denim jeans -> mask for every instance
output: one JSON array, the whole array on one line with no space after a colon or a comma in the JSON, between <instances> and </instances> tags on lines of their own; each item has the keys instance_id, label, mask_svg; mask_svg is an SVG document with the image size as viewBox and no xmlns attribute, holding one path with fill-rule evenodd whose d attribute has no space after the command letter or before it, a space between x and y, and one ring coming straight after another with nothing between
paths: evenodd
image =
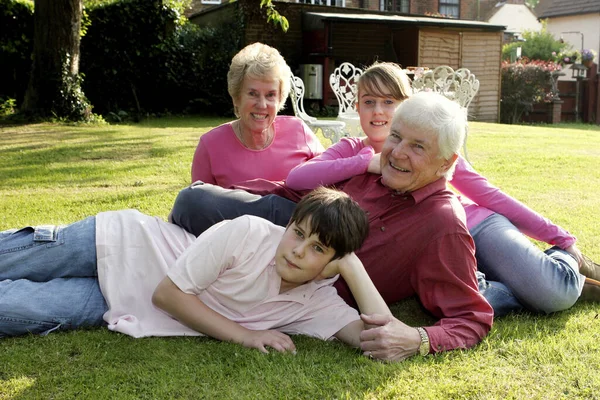
<instances>
[{"instance_id":1,"label":"denim jeans","mask_svg":"<svg viewBox=\"0 0 600 400\"><path fill-rule=\"evenodd\" d=\"M0 337L21 335L28 333L46 333L59 329L73 329L84 326L99 326L104 324L102 317L108 308L98 285L95 237L95 217L91 217L67 226L40 226L0 232Z\"/></svg>"},{"instance_id":2,"label":"denim jeans","mask_svg":"<svg viewBox=\"0 0 600 400\"><path fill-rule=\"evenodd\" d=\"M578 271L578 263L572 255L556 246L542 252L506 218L499 214L493 214L470 230L475 243L478 272L479 290L493 307L496 317L504 315L510 312L525 309L536 312L549 313L568 309L576 302L581 293L585 279Z\"/></svg>"},{"instance_id":3,"label":"denim jeans","mask_svg":"<svg viewBox=\"0 0 600 400\"><path fill-rule=\"evenodd\" d=\"M242 215L252 215L261 217L281 226L286 227L297 203L276 195L270 195L262 196L249 193L243 190L226 189L210 184L206 184L201 181L196 181L190 186L180 191L176 199L170 216L171 222L183 228L187 231L197 236L213 225L226 219L233 219Z\"/></svg>"}]
</instances>

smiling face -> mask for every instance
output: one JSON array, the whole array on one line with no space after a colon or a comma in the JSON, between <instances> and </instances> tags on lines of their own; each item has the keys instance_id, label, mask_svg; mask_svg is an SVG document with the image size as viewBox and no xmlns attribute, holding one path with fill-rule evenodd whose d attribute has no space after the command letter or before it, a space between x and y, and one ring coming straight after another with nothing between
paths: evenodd
<instances>
[{"instance_id":1,"label":"smiling face","mask_svg":"<svg viewBox=\"0 0 600 400\"><path fill-rule=\"evenodd\" d=\"M335 249L324 245L319 239L318 234L314 233L310 236L310 221L305 220L298 224L292 223L287 227L276 251L275 259L276 269L277 273L281 276L282 282L280 291L285 291L301 285L314 279L321 273L327 264L331 261L335 254Z\"/></svg>"},{"instance_id":2,"label":"smiling face","mask_svg":"<svg viewBox=\"0 0 600 400\"><path fill-rule=\"evenodd\" d=\"M247 133L259 133L269 128L272 124L279 108L280 90L280 82L276 79L257 79L246 76L243 81L241 90L239 96L234 101L234 105L240 118L242 132Z\"/></svg>"},{"instance_id":3,"label":"smiling face","mask_svg":"<svg viewBox=\"0 0 600 400\"><path fill-rule=\"evenodd\" d=\"M421 188L441 178L452 165L458 156L454 154L449 161L439 157L440 151L436 134L423 132L405 126L400 119L396 118L393 122L390 134L385 143L381 155L381 170L383 183L391 189L401 192L411 192Z\"/></svg>"},{"instance_id":4,"label":"smiling face","mask_svg":"<svg viewBox=\"0 0 600 400\"><path fill-rule=\"evenodd\" d=\"M360 120L361 126L372 145L376 143L383 143L386 139L389 133L394 113L396 109L401 102L401 100L395 98L389 93L370 93L368 89L359 87L358 96L358 100L356 105ZM380 83L378 87L384 87Z\"/></svg>"}]
</instances>

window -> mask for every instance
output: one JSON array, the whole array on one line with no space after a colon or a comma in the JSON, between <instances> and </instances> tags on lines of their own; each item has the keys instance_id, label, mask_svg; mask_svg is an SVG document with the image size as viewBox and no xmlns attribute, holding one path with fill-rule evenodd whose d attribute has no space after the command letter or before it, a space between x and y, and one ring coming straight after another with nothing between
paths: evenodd
<instances>
[{"instance_id":1,"label":"window","mask_svg":"<svg viewBox=\"0 0 600 400\"><path fill-rule=\"evenodd\" d=\"M402 13L404 13L408 14L410 10L410 0L383 0L383 4L384 6L383 11Z\"/></svg>"},{"instance_id":2,"label":"window","mask_svg":"<svg viewBox=\"0 0 600 400\"><path fill-rule=\"evenodd\" d=\"M459 19L460 13L460 0L440 0L439 5L439 10L440 14L450 17Z\"/></svg>"},{"instance_id":3,"label":"window","mask_svg":"<svg viewBox=\"0 0 600 400\"><path fill-rule=\"evenodd\" d=\"M335 6L341 7L345 7L345 0L296 0L297 3L301 3L318 5Z\"/></svg>"}]
</instances>

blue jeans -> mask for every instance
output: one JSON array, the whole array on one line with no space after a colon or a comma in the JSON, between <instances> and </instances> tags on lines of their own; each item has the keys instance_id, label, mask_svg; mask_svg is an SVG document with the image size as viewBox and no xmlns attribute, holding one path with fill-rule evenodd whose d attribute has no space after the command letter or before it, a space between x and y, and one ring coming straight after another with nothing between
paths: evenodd
<instances>
[{"instance_id":1,"label":"blue jeans","mask_svg":"<svg viewBox=\"0 0 600 400\"><path fill-rule=\"evenodd\" d=\"M536 312L549 313L568 309L576 302L581 293L585 279L578 271L578 263L572 255L556 246L542 252L506 218L499 214L492 214L472 229L471 234L475 242L478 267L478 276L479 290L493 307L496 318L510 312L525 309Z\"/></svg>"},{"instance_id":2,"label":"blue jeans","mask_svg":"<svg viewBox=\"0 0 600 400\"><path fill-rule=\"evenodd\" d=\"M104 324L102 317L108 308L98 285L95 238L95 216L63 227L53 226L40 226L0 232L0 337L21 335L28 333L40 333L44 334L57 329L73 329L85 326L99 326Z\"/></svg>"}]
</instances>

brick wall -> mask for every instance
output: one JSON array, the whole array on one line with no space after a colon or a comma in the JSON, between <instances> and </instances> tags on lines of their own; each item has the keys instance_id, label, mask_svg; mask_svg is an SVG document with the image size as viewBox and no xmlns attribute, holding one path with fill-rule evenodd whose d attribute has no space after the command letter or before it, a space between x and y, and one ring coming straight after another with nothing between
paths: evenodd
<instances>
[{"instance_id":1,"label":"brick wall","mask_svg":"<svg viewBox=\"0 0 600 400\"><path fill-rule=\"evenodd\" d=\"M460 19L477 20L478 12L481 14L479 20L483 20L488 11L496 4L497 0L479 0L480 5L478 10L477 0L460 0ZM427 14L435 14L439 12L439 0L410 0L410 14L424 15ZM362 9L380 11L380 0L345 0L345 8L354 9L350 12L356 12L356 9ZM190 7L185 13L188 16L214 6L209 4L202 4L202 0L193 0ZM289 19L288 15L280 11L283 7L279 3L296 3L296 0L278 0L276 6L279 11ZM511 3L515 3L524 2L524 0L510 0ZM221 4L226 4L229 0L221 0Z\"/></svg>"}]
</instances>

